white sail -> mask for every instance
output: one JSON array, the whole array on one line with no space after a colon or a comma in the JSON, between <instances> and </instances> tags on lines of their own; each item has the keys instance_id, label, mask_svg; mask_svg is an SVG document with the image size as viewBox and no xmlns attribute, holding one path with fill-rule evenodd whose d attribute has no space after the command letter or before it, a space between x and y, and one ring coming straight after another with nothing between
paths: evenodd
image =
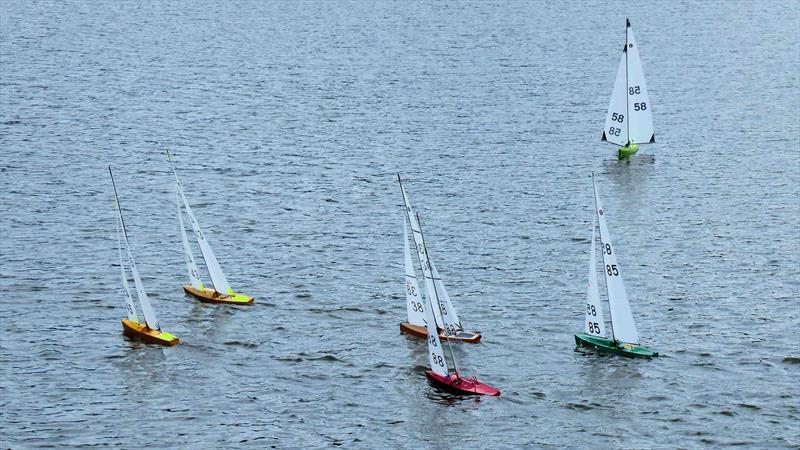
<instances>
[{"instance_id":1,"label":"white sail","mask_svg":"<svg viewBox=\"0 0 800 450\"><path fill-rule=\"evenodd\" d=\"M181 201L180 196L176 194L177 204L177 212L181 236L184 249L187 267L192 286L196 289L200 290L204 290L204 286L201 280L199 271L195 262L185 229L182 217Z\"/></svg>"},{"instance_id":2,"label":"white sail","mask_svg":"<svg viewBox=\"0 0 800 450\"><path fill-rule=\"evenodd\" d=\"M605 337L606 335L604 319L597 282L596 248L595 237L597 222L595 217L592 229L591 250L588 279L587 292L587 298L585 316L585 333L592 336Z\"/></svg>"},{"instance_id":3,"label":"white sail","mask_svg":"<svg viewBox=\"0 0 800 450\"><path fill-rule=\"evenodd\" d=\"M178 194L182 200L191 224L195 236L198 243L204 260L216 292L233 295L234 293L227 280L205 236L201 230L196 218L192 211L183 191L180 181L170 158L170 162L176 182Z\"/></svg>"},{"instance_id":4,"label":"white sail","mask_svg":"<svg viewBox=\"0 0 800 450\"><path fill-rule=\"evenodd\" d=\"M626 70L626 53L623 51L612 93L606 118L602 139L624 147L629 142L628 133L628 128L629 120L626 105L626 93L627 89Z\"/></svg>"},{"instance_id":5,"label":"white sail","mask_svg":"<svg viewBox=\"0 0 800 450\"><path fill-rule=\"evenodd\" d=\"M435 286L428 288L427 283L433 283L435 278L436 289L441 293L437 298L438 307L435 308L433 312L437 324L441 325L447 335L451 335L456 334L463 329L457 314L447 293L435 267L431 267L427 272L423 267L423 273L426 285L426 292ZM405 205L405 213L411 226L412 234L421 265L426 267L430 259L425 244L422 239L421 235L420 226L411 206L407 195L401 181L400 186Z\"/></svg>"},{"instance_id":6,"label":"white sail","mask_svg":"<svg viewBox=\"0 0 800 450\"><path fill-rule=\"evenodd\" d=\"M442 376L449 376L448 368L441 342L438 333L433 311L438 309L437 304L440 304L436 287L433 282L433 277L428 256L423 252L417 254L421 265L423 274L426 281L426 294L428 301L425 306L425 320L427 329L428 353L429 363L432 371ZM419 239L424 250L424 239L419 228L417 228ZM415 220L418 226L418 221L415 216Z\"/></svg>"},{"instance_id":7,"label":"white sail","mask_svg":"<svg viewBox=\"0 0 800 450\"><path fill-rule=\"evenodd\" d=\"M425 311L428 339L428 354L429 364L433 372L439 375L447 377L449 373L441 342L439 338L432 312L434 308L431 302L427 301ZM428 299L432 298L428 295Z\"/></svg>"},{"instance_id":8,"label":"white sail","mask_svg":"<svg viewBox=\"0 0 800 450\"><path fill-rule=\"evenodd\" d=\"M425 309L419 288L412 261L409 243L408 227L404 219L404 256L406 301L408 322L411 324L421 326L425 325Z\"/></svg>"},{"instance_id":9,"label":"white sail","mask_svg":"<svg viewBox=\"0 0 800 450\"><path fill-rule=\"evenodd\" d=\"M139 318L137 314L130 290L124 263L122 248L122 239L121 224L119 220L117 220L117 231L118 245L119 261L121 272L121 277L126 296L127 316L130 321L137 323L139 323Z\"/></svg>"},{"instance_id":10,"label":"white sail","mask_svg":"<svg viewBox=\"0 0 800 450\"><path fill-rule=\"evenodd\" d=\"M631 143L648 143L652 141L654 136L652 113L652 107L648 94L640 58L638 50L630 23L627 21L627 44L626 48L627 58L627 81L628 101L627 110L630 117L629 128L629 138Z\"/></svg>"},{"instance_id":11,"label":"white sail","mask_svg":"<svg viewBox=\"0 0 800 450\"><path fill-rule=\"evenodd\" d=\"M128 260L136 291L144 316L146 325L152 329L160 330L160 325L156 315L150 303L134 260L127 235L115 185L114 186L115 197L119 223L121 224L122 234L127 252ZM111 169L109 165L109 171L111 174ZM112 184L114 183L112 173Z\"/></svg>"},{"instance_id":12,"label":"white sail","mask_svg":"<svg viewBox=\"0 0 800 450\"><path fill-rule=\"evenodd\" d=\"M439 298L440 307L442 316L441 321L444 325L445 335L454 335L463 330L460 320L440 276L439 275L434 263L430 261L432 273Z\"/></svg>"},{"instance_id":13,"label":"white sail","mask_svg":"<svg viewBox=\"0 0 800 450\"><path fill-rule=\"evenodd\" d=\"M610 309L613 337L617 340L628 343L637 344L639 340L620 270L607 226L602 206L593 175L592 179L595 198L596 216L599 223L601 241L600 246L604 264L604 271Z\"/></svg>"}]
</instances>

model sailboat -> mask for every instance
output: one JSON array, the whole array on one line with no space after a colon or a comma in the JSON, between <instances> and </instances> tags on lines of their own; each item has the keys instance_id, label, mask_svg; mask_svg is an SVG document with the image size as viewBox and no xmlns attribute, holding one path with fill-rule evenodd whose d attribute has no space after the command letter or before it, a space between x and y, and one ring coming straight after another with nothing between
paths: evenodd
<instances>
[{"instance_id":1,"label":"model sailboat","mask_svg":"<svg viewBox=\"0 0 800 450\"><path fill-rule=\"evenodd\" d=\"M655 143L652 115L652 108L649 98L638 50L629 20L626 19L626 40L616 78L605 122L605 127L601 139L620 146L618 153L619 158L624 158L634 154L638 151L640 143Z\"/></svg>"},{"instance_id":2,"label":"model sailboat","mask_svg":"<svg viewBox=\"0 0 800 450\"><path fill-rule=\"evenodd\" d=\"M138 339L148 343L172 346L179 343L179 338L169 333L161 331L158 319L150 303L134 260L128 239L111 166L108 166L115 197L115 202L117 213L117 228L118 246L122 283L126 293L127 318L122 320L123 332L128 337ZM133 299L129 288L127 272L125 266L125 259L123 255L123 244L126 251L127 259L140 305L144 316L143 324L137 314Z\"/></svg>"},{"instance_id":3,"label":"model sailboat","mask_svg":"<svg viewBox=\"0 0 800 450\"><path fill-rule=\"evenodd\" d=\"M185 292L203 302L225 304L251 304L255 301L252 297L235 292L231 287L207 240L205 235L201 230L198 222L185 196L170 155L167 150L167 157L176 180L178 219L191 284L182 286ZM185 210L212 282L213 288L206 287L202 282L188 240L183 222L183 208Z\"/></svg>"},{"instance_id":4,"label":"model sailboat","mask_svg":"<svg viewBox=\"0 0 800 450\"><path fill-rule=\"evenodd\" d=\"M659 356L657 352L639 345L639 339L623 282L621 272L611 240L595 182L592 176L595 200L595 219L593 225L591 254L590 259L584 333L575 335L576 345L630 357L650 357ZM601 302L597 285L595 242L595 230L598 223L600 230L600 246L602 255L611 321L611 339L607 338Z\"/></svg>"},{"instance_id":5,"label":"model sailboat","mask_svg":"<svg viewBox=\"0 0 800 450\"><path fill-rule=\"evenodd\" d=\"M441 315L445 314L439 295L437 284L430 281L434 279L431 262L427 251L417 252L418 259L426 281L426 289L428 301L423 306L428 348L428 358L431 369L425 372L426 376L431 384L453 393L465 394L499 396L501 391L491 386L478 381L476 377L463 377L459 371L448 339L444 342L448 345L448 350L453 367L451 371L444 353L436 324L434 311L438 310ZM419 240L424 250L424 239L419 223L420 223L418 214L415 219L419 236Z\"/></svg>"},{"instance_id":6,"label":"model sailboat","mask_svg":"<svg viewBox=\"0 0 800 450\"><path fill-rule=\"evenodd\" d=\"M398 179L405 206L405 217L410 225L417 254L421 259L423 265L430 264L430 277L424 273L426 288L429 283L438 291L438 306L433 312L440 338L470 343L476 343L480 341L481 337L480 333L464 331L457 313L437 271L430 259L421 236L419 224L410 204L399 174ZM406 298L408 321L400 324L400 332L421 338L427 338L428 332L425 322L425 308L421 296L411 259L408 235L408 227L404 221Z\"/></svg>"}]
</instances>

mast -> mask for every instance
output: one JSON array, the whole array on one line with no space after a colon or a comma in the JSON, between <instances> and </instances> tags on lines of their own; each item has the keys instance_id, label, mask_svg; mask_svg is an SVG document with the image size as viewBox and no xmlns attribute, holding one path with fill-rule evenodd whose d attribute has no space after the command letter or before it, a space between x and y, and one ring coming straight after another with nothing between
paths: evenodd
<instances>
[{"instance_id":1,"label":"mast","mask_svg":"<svg viewBox=\"0 0 800 450\"><path fill-rule=\"evenodd\" d=\"M610 314L609 321L611 332L612 341L616 341L614 333L613 314ZM609 302L609 311L611 307L610 302L610 296L608 284L608 280L605 280L605 283L607 295L607 302ZM595 217L599 220L598 213L599 215L598 208L597 199L597 195L595 195L594 204L595 202ZM593 187L596 194L596 186L594 178L594 172L592 172L592 177ZM601 249L603 245L602 236L601 237Z\"/></svg>"},{"instance_id":2,"label":"mast","mask_svg":"<svg viewBox=\"0 0 800 450\"><path fill-rule=\"evenodd\" d=\"M442 313L441 305L439 301L438 294L436 289L436 285L431 268L429 254L427 250L427 245L425 245L425 250L426 262L429 268L431 274L434 296L437 298L435 299L441 315ZM460 375L454 355L452 351L452 347L449 339L447 333L445 333L446 336L445 341L453 363L455 374L457 379L460 380ZM418 224L420 231L420 236L424 244L424 236L422 230L419 213L416 214ZM424 276L424 270L423 273Z\"/></svg>"},{"instance_id":3,"label":"mast","mask_svg":"<svg viewBox=\"0 0 800 450\"><path fill-rule=\"evenodd\" d=\"M630 139L631 119L629 113L629 90L630 88L628 80L628 51L627 53L628 45L628 29L630 25L628 18L626 18L625 39L625 45L624 49L625 59L625 81L626 87L625 91L626 113L626 117L628 121L626 129L627 129L628 146L631 144Z\"/></svg>"}]
</instances>

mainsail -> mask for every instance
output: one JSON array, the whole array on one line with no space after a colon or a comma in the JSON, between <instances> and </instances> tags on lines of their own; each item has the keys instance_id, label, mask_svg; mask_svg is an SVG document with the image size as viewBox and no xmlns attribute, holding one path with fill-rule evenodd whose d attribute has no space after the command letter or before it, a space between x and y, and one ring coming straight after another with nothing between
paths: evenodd
<instances>
[{"instance_id":1,"label":"mainsail","mask_svg":"<svg viewBox=\"0 0 800 450\"><path fill-rule=\"evenodd\" d=\"M438 325L441 324L447 335L453 335L463 330L460 321L449 297L444 289L440 278L434 267L427 268L429 257L424 241L422 239L419 222L411 207L410 202L398 175L398 179L405 205L405 213L411 227L412 234L416 247L418 256L423 267L423 273L426 285L426 292L431 289L435 288L439 291L441 295L437 297L438 307L435 307L433 313ZM431 287L427 288L427 283L431 283Z\"/></svg>"},{"instance_id":2,"label":"mainsail","mask_svg":"<svg viewBox=\"0 0 800 450\"><path fill-rule=\"evenodd\" d=\"M125 268L122 249L123 245L122 241L123 241L120 221L117 218L117 235L118 243L119 263L121 271L121 277L126 296L127 316L132 322L139 323L139 318L136 312L135 306L132 298Z\"/></svg>"},{"instance_id":3,"label":"mainsail","mask_svg":"<svg viewBox=\"0 0 800 450\"><path fill-rule=\"evenodd\" d=\"M196 264L194 258L186 233L182 216L181 201L180 196L176 194L177 204L177 212L181 236L184 249L187 267L192 286L197 289L203 290L204 286L200 277L200 274Z\"/></svg>"},{"instance_id":4,"label":"mainsail","mask_svg":"<svg viewBox=\"0 0 800 450\"><path fill-rule=\"evenodd\" d=\"M145 318L145 322L148 327L152 329L160 330L160 325L156 315L150 303L134 260L127 235L124 221L112 171L109 165L109 172L111 176L114 191L119 223L121 224L122 234L126 249L130 268L138 298Z\"/></svg>"},{"instance_id":5,"label":"mainsail","mask_svg":"<svg viewBox=\"0 0 800 450\"><path fill-rule=\"evenodd\" d=\"M411 324L421 326L425 325L426 309L423 302L412 261L409 243L408 227L404 219L404 256L406 301L408 322Z\"/></svg>"},{"instance_id":6,"label":"mainsail","mask_svg":"<svg viewBox=\"0 0 800 450\"><path fill-rule=\"evenodd\" d=\"M596 216L599 223L600 233L600 245L603 258L605 278L611 317L613 337L617 340L627 343L637 344L639 340L620 270L607 226L595 181L593 176L592 178L595 198Z\"/></svg>"},{"instance_id":7,"label":"mainsail","mask_svg":"<svg viewBox=\"0 0 800 450\"><path fill-rule=\"evenodd\" d=\"M597 282L596 247L595 234L597 225L597 221L595 217L592 228L591 253L589 267L587 290L587 298L585 316L585 326L584 330L586 334L602 337L606 337L605 325L604 320Z\"/></svg>"},{"instance_id":8,"label":"mainsail","mask_svg":"<svg viewBox=\"0 0 800 450\"><path fill-rule=\"evenodd\" d=\"M175 177L177 190L189 218L190 223L199 246L215 290L220 293L233 295L234 293L227 280L205 236L201 230L196 218L186 198L176 171L171 159L169 160L172 170Z\"/></svg>"}]
</instances>

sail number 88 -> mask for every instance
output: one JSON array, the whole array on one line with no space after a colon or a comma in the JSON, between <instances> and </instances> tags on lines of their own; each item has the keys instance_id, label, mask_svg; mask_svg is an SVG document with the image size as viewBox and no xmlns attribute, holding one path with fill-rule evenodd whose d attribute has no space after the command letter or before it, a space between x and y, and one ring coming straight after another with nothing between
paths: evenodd
<instances>
[{"instance_id":1,"label":"sail number 88","mask_svg":"<svg viewBox=\"0 0 800 450\"><path fill-rule=\"evenodd\" d=\"M444 367L444 362L442 356L436 354L432 352L431 354L432 358L432 361L436 364L442 367Z\"/></svg>"}]
</instances>

